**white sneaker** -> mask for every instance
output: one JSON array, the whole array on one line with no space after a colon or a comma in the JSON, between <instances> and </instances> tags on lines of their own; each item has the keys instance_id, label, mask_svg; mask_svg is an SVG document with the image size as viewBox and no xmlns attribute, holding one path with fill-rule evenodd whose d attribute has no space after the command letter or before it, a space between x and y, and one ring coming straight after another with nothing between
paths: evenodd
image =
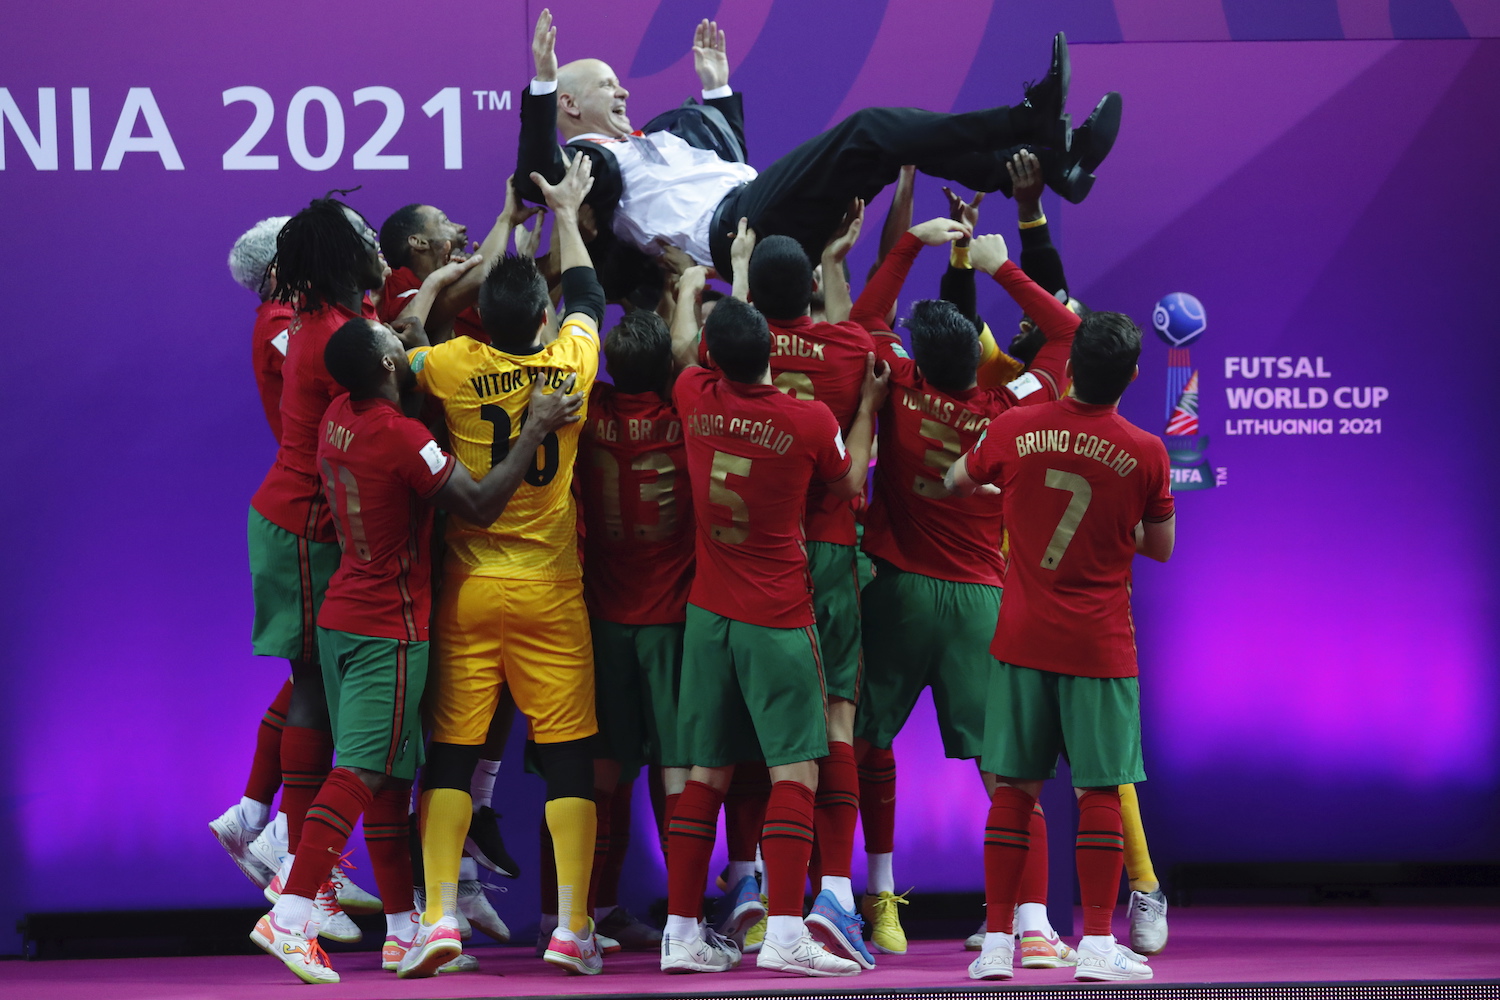
<instances>
[{"instance_id":1,"label":"white sneaker","mask_svg":"<svg viewBox=\"0 0 1500 1000\"><path fill-rule=\"evenodd\" d=\"M300 930L282 928L275 921L272 913L268 912L260 918L250 935L252 941L268 953L283 961L298 978L311 984L340 982L339 974L333 970L315 935L309 938Z\"/></svg>"},{"instance_id":2,"label":"white sneaker","mask_svg":"<svg viewBox=\"0 0 1500 1000\"><path fill-rule=\"evenodd\" d=\"M458 934L457 921L451 916L445 915L432 925L423 921L419 922L416 937L398 964L397 973L398 978L426 978L437 974L441 967L450 963L462 954L462 946Z\"/></svg>"},{"instance_id":3,"label":"white sneaker","mask_svg":"<svg viewBox=\"0 0 1500 1000\"><path fill-rule=\"evenodd\" d=\"M343 910L338 901L332 881L325 881L320 887L315 903L320 913L319 936L343 943L358 943L362 938L362 931Z\"/></svg>"},{"instance_id":4,"label":"white sneaker","mask_svg":"<svg viewBox=\"0 0 1500 1000\"><path fill-rule=\"evenodd\" d=\"M616 939L598 932L596 927L594 936L597 944L602 954L613 954L622 950L622 944Z\"/></svg>"},{"instance_id":5,"label":"white sneaker","mask_svg":"<svg viewBox=\"0 0 1500 1000\"><path fill-rule=\"evenodd\" d=\"M264 889L269 882L274 872L249 850L259 831L253 833L242 823L238 802L217 818L209 822L209 826L216 838L243 873L258 887Z\"/></svg>"},{"instance_id":6,"label":"white sneaker","mask_svg":"<svg viewBox=\"0 0 1500 1000\"><path fill-rule=\"evenodd\" d=\"M1066 943L1049 927L1046 931L1032 930L1020 931L1021 962L1022 968L1033 969L1053 969L1073 966L1077 964L1077 952Z\"/></svg>"},{"instance_id":7,"label":"white sneaker","mask_svg":"<svg viewBox=\"0 0 1500 1000\"><path fill-rule=\"evenodd\" d=\"M477 958L470 954L465 953L439 968L439 973L446 973L476 971L479 969L479 963Z\"/></svg>"},{"instance_id":8,"label":"white sneaker","mask_svg":"<svg viewBox=\"0 0 1500 1000\"><path fill-rule=\"evenodd\" d=\"M421 912L414 909L410 915L410 926L404 929L404 933L394 934L388 932L382 947L382 969L388 971L396 971L401 960L414 943L420 923Z\"/></svg>"},{"instance_id":9,"label":"white sneaker","mask_svg":"<svg viewBox=\"0 0 1500 1000\"><path fill-rule=\"evenodd\" d=\"M335 889L335 894L341 908L351 913L362 914L380 913L383 909L381 900L357 886L342 868L335 867L330 877Z\"/></svg>"},{"instance_id":10,"label":"white sneaker","mask_svg":"<svg viewBox=\"0 0 1500 1000\"><path fill-rule=\"evenodd\" d=\"M472 936L472 927L460 906L454 915L460 934L461 941L468 941ZM415 908L420 912L426 912L426 900L425 889L421 887L414 887L413 891Z\"/></svg>"},{"instance_id":11,"label":"white sneaker","mask_svg":"<svg viewBox=\"0 0 1500 1000\"><path fill-rule=\"evenodd\" d=\"M458 883L458 908L471 926L477 928L501 944L509 942L511 934L507 926L494 909L487 897L483 883L478 880L463 880Z\"/></svg>"},{"instance_id":12,"label":"white sneaker","mask_svg":"<svg viewBox=\"0 0 1500 1000\"><path fill-rule=\"evenodd\" d=\"M969 978L976 980L1010 980L1014 974L1014 955L1015 943L1012 935L1002 935L999 939L999 943L987 950L982 950L980 955L971 962L968 969ZM985 938L981 933L981 947Z\"/></svg>"},{"instance_id":13,"label":"white sneaker","mask_svg":"<svg viewBox=\"0 0 1500 1000\"><path fill-rule=\"evenodd\" d=\"M1146 963L1132 959L1116 945L1113 936L1105 937L1083 937L1077 950L1079 960L1074 978L1079 981L1150 980L1154 973Z\"/></svg>"},{"instance_id":14,"label":"white sneaker","mask_svg":"<svg viewBox=\"0 0 1500 1000\"><path fill-rule=\"evenodd\" d=\"M278 901L290 874L294 859L293 855L282 852L278 864L271 878L263 889L263 893L266 899L274 905Z\"/></svg>"},{"instance_id":15,"label":"white sneaker","mask_svg":"<svg viewBox=\"0 0 1500 1000\"><path fill-rule=\"evenodd\" d=\"M964 940L964 949L967 951L982 951L984 942L987 931L987 922L982 921L977 930Z\"/></svg>"},{"instance_id":16,"label":"white sneaker","mask_svg":"<svg viewBox=\"0 0 1500 1000\"><path fill-rule=\"evenodd\" d=\"M769 935L765 938L757 957L757 968L812 977L838 977L857 975L862 969L858 963L830 953L805 930L801 937L791 945L784 945L777 942Z\"/></svg>"},{"instance_id":17,"label":"white sneaker","mask_svg":"<svg viewBox=\"0 0 1500 1000\"><path fill-rule=\"evenodd\" d=\"M664 973L687 973L692 972L711 973L728 971L739 965L739 950L715 931L711 938L708 932L693 938L675 938L668 934L662 935L660 967Z\"/></svg>"},{"instance_id":18,"label":"white sneaker","mask_svg":"<svg viewBox=\"0 0 1500 1000\"><path fill-rule=\"evenodd\" d=\"M1159 889L1151 893L1132 892L1129 905L1129 937L1131 948L1135 951L1148 956L1162 952L1168 941L1167 911L1168 904L1164 894Z\"/></svg>"},{"instance_id":19,"label":"white sneaker","mask_svg":"<svg viewBox=\"0 0 1500 1000\"><path fill-rule=\"evenodd\" d=\"M566 927L559 927L553 931L546 950L542 956L545 961L559 966L571 972L587 975L597 975L603 971L602 955L595 936L593 919L589 918L586 931L577 934Z\"/></svg>"},{"instance_id":20,"label":"white sneaker","mask_svg":"<svg viewBox=\"0 0 1500 1000\"><path fill-rule=\"evenodd\" d=\"M278 813L274 819L255 837L248 848L253 857L271 873L278 872L288 851L287 846L286 817L284 813Z\"/></svg>"}]
</instances>

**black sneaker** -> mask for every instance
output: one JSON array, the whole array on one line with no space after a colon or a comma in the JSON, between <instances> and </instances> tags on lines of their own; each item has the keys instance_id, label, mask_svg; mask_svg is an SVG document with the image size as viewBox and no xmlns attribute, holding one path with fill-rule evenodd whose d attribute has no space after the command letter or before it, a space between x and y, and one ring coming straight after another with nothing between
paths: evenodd
<instances>
[{"instance_id":1,"label":"black sneaker","mask_svg":"<svg viewBox=\"0 0 1500 1000\"><path fill-rule=\"evenodd\" d=\"M498 826L499 817L490 806L483 806L473 814L464 850L482 866L505 877L516 878L520 873L520 867L507 851Z\"/></svg>"}]
</instances>

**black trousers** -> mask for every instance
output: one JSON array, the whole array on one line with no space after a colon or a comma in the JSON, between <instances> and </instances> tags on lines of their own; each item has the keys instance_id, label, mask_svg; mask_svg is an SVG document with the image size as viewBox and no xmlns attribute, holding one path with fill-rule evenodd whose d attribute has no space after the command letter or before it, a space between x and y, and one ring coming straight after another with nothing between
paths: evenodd
<instances>
[{"instance_id":1,"label":"black trousers","mask_svg":"<svg viewBox=\"0 0 1500 1000\"><path fill-rule=\"evenodd\" d=\"M710 244L716 270L729 280L729 244L739 218L745 217L758 236L783 235L797 239L815 265L853 199L872 200L883 188L897 179L901 166L913 163L920 172L954 182L976 191L1011 191L1005 162L1021 141L1009 108L1001 107L951 115L908 108L867 108L854 113L834 127L794 148L749 182L725 198L715 214Z\"/></svg>"}]
</instances>

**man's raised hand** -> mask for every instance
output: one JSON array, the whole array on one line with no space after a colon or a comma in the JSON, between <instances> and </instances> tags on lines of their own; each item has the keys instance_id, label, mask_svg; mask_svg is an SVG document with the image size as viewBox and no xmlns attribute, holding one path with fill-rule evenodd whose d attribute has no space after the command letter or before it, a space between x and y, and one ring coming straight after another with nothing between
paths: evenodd
<instances>
[{"instance_id":1,"label":"man's raised hand","mask_svg":"<svg viewBox=\"0 0 1500 1000\"><path fill-rule=\"evenodd\" d=\"M555 51L556 30L553 24L552 15L549 8L543 8L539 15L532 40L532 51L535 69L535 79L544 82L553 81L557 79L558 63Z\"/></svg>"},{"instance_id":2,"label":"man's raised hand","mask_svg":"<svg viewBox=\"0 0 1500 1000\"><path fill-rule=\"evenodd\" d=\"M972 227L946 218L937 218L913 226L908 232L915 236L927 245L936 246L952 242L959 239L972 237Z\"/></svg>"},{"instance_id":3,"label":"man's raised hand","mask_svg":"<svg viewBox=\"0 0 1500 1000\"><path fill-rule=\"evenodd\" d=\"M575 154L562 180L556 185L549 184L539 173L533 172L529 175L542 191L548 206L556 213L568 213L576 217L577 212L593 185L592 164L589 157L580 152Z\"/></svg>"},{"instance_id":4,"label":"man's raised hand","mask_svg":"<svg viewBox=\"0 0 1500 1000\"><path fill-rule=\"evenodd\" d=\"M889 389L890 367L883 361L877 361L874 353L867 353L864 377L861 396L861 406L867 408L872 413L878 413L885 403Z\"/></svg>"},{"instance_id":5,"label":"man's raised hand","mask_svg":"<svg viewBox=\"0 0 1500 1000\"><path fill-rule=\"evenodd\" d=\"M748 227L748 219L743 217L739 221L737 230L733 237L731 248L731 263L736 275L740 274L748 265L756 243L756 234L754 230Z\"/></svg>"},{"instance_id":6,"label":"man's raised hand","mask_svg":"<svg viewBox=\"0 0 1500 1000\"><path fill-rule=\"evenodd\" d=\"M854 199L846 213L837 232L824 250L824 257L836 261L844 260L857 241L861 232L864 215L865 204L862 199Z\"/></svg>"},{"instance_id":7,"label":"man's raised hand","mask_svg":"<svg viewBox=\"0 0 1500 1000\"><path fill-rule=\"evenodd\" d=\"M1043 171L1039 159L1035 153L1030 150L1022 150L1006 161L1006 168L1012 182L1012 197L1020 207L1034 207L1039 203L1044 187Z\"/></svg>"},{"instance_id":8,"label":"man's raised hand","mask_svg":"<svg viewBox=\"0 0 1500 1000\"><path fill-rule=\"evenodd\" d=\"M704 19L696 26L693 44L694 65L703 89L709 91L726 86L729 80L729 69L724 32L718 27L717 22Z\"/></svg>"},{"instance_id":9,"label":"man's raised hand","mask_svg":"<svg viewBox=\"0 0 1500 1000\"><path fill-rule=\"evenodd\" d=\"M576 382L576 374L569 374L562 384L551 393L544 391L545 379L539 378L533 383L529 407L530 413L526 423L537 422L543 433L558 430L567 424L577 422L580 418L579 412L584 400L583 394L573 392Z\"/></svg>"},{"instance_id":10,"label":"man's raised hand","mask_svg":"<svg viewBox=\"0 0 1500 1000\"><path fill-rule=\"evenodd\" d=\"M1008 251L1004 238L996 233L974 238L970 245L970 262L974 268L993 274L1008 260Z\"/></svg>"}]
</instances>

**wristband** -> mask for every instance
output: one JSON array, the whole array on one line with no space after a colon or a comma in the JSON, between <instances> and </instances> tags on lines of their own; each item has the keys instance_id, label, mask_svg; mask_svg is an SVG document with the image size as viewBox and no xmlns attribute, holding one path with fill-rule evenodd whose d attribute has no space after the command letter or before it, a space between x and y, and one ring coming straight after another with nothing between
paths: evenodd
<instances>
[{"instance_id":1,"label":"wristband","mask_svg":"<svg viewBox=\"0 0 1500 1000\"><path fill-rule=\"evenodd\" d=\"M950 251L950 266L956 268L972 270L972 265L970 259L970 248L967 246L960 246L954 245Z\"/></svg>"},{"instance_id":2,"label":"wristband","mask_svg":"<svg viewBox=\"0 0 1500 1000\"><path fill-rule=\"evenodd\" d=\"M1036 228L1047 225L1047 220L1044 214L1034 220L1018 222L1021 230Z\"/></svg>"}]
</instances>

